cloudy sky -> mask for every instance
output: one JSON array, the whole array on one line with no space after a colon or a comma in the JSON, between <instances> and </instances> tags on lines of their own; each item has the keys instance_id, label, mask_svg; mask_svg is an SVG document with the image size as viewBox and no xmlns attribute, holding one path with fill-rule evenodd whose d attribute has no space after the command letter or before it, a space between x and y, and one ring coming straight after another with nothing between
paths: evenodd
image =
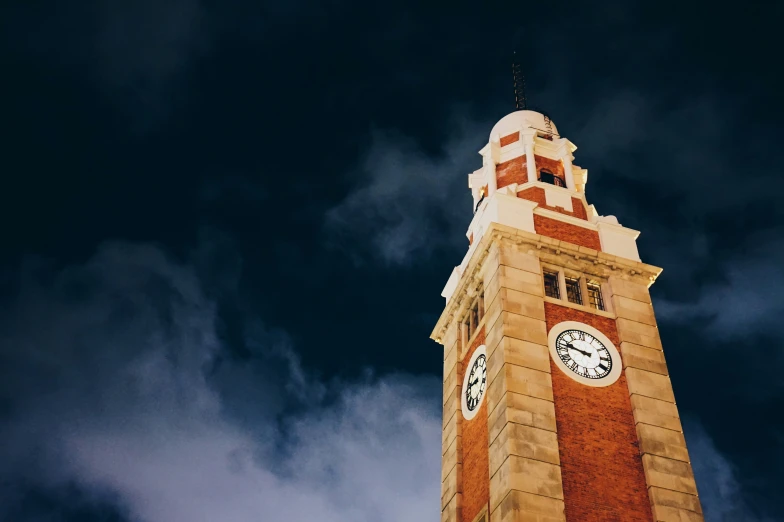
<instances>
[{"instance_id":1,"label":"cloudy sky","mask_svg":"<svg viewBox=\"0 0 784 522\"><path fill-rule=\"evenodd\" d=\"M439 520L441 348L427 338L444 305L439 291L468 246L464 233L472 213L465 175L482 164L478 155L494 122L513 110L509 53L515 48L523 58L531 102L549 111L561 133L579 146L574 163L589 170L588 201L643 234L638 242L643 260L665 269L652 292L704 507L710 521L784 521L780 492L784 474L784 351L779 318L784 314L784 221L780 148L784 112L779 65L781 4L745 2L726 9L714 3L684 2L504 3L349 2L208 0L90 0L83 2L12 2L0 11L0 51L3 73L0 215L4 223L0 254L0 520L19 522L186 522L292 520L421 522Z\"/></svg>"}]
</instances>

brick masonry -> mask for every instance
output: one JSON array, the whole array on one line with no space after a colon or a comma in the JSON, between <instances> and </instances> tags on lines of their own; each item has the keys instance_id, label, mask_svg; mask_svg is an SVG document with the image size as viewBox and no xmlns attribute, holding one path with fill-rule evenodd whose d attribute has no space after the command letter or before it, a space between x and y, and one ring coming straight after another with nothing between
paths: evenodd
<instances>
[{"instance_id":1,"label":"brick masonry","mask_svg":"<svg viewBox=\"0 0 784 522\"><path fill-rule=\"evenodd\" d=\"M605 388L594 388L583 385L568 377L550 360L566 516L567 520L586 522L599 521L649 522L653 520L631 404L625 374L615 383ZM616 346L620 347L615 320L551 303L545 303L546 322L548 331L558 323L568 320L583 322L603 332Z\"/></svg>"},{"instance_id":2,"label":"brick masonry","mask_svg":"<svg viewBox=\"0 0 784 522\"><path fill-rule=\"evenodd\" d=\"M497 188L502 188L513 183L520 184L526 183L528 181L526 161L526 155L521 156L500 164L496 165Z\"/></svg>"},{"instance_id":3,"label":"brick masonry","mask_svg":"<svg viewBox=\"0 0 784 522\"><path fill-rule=\"evenodd\" d=\"M534 217L534 226L537 234L564 241L596 250L601 252L601 244L598 232L575 225L535 214Z\"/></svg>"},{"instance_id":4,"label":"brick masonry","mask_svg":"<svg viewBox=\"0 0 784 522\"><path fill-rule=\"evenodd\" d=\"M502 147L518 141L519 139L520 134L521 133L517 132L500 138L500 146Z\"/></svg>"},{"instance_id":5,"label":"brick masonry","mask_svg":"<svg viewBox=\"0 0 784 522\"><path fill-rule=\"evenodd\" d=\"M462 522L472 522L481 509L489 503L489 466L488 443L488 424L487 401L485 397L476 416L470 421L463 420L462 438L463 450L463 460L462 489L463 495ZM470 359L475 349L485 343L485 328L482 327L464 356L464 362L463 369L459 375L459 381L462 394L462 384L465 371L471 370L464 367Z\"/></svg>"},{"instance_id":6,"label":"brick masonry","mask_svg":"<svg viewBox=\"0 0 784 522\"><path fill-rule=\"evenodd\" d=\"M561 207L548 206L546 203L546 198L544 189L540 187L531 187L517 193L517 197L531 201L537 202L541 208L545 208L550 210L581 219L587 220L587 212L581 199L574 197L571 198L574 211L571 212Z\"/></svg>"},{"instance_id":7,"label":"brick masonry","mask_svg":"<svg viewBox=\"0 0 784 522\"><path fill-rule=\"evenodd\" d=\"M529 181L529 177L527 171L527 162L526 155L523 155L502 163L496 165L497 189L514 183L523 184ZM540 171L544 169L563 179L564 177L564 171L563 166L560 160L554 160L541 156L535 156L536 169Z\"/></svg>"}]
</instances>

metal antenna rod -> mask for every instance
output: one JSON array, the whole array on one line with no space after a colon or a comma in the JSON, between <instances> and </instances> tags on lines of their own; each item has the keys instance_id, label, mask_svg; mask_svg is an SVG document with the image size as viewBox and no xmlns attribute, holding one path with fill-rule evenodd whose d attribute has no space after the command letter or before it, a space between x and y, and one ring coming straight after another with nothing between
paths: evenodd
<instances>
[{"instance_id":1,"label":"metal antenna rod","mask_svg":"<svg viewBox=\"0 0 784 522\"><path fill-rule=\"evenodd\" d=\"M525 81L521 66L517 59L516 52L513 52L513 62L512 67L513 73L515 100L515 105L517 110L525 110L527 107L527 103L525 91Z\"/></svg>"}]
</instances>

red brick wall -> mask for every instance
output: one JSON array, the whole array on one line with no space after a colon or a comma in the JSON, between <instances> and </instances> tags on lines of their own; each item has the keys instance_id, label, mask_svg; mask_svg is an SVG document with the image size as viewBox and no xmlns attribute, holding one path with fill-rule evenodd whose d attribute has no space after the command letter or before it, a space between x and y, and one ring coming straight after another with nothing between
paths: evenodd
<instances>
[{"instance_id":1,"label":"red brick wall","mask_svg":"<svg viewBox=\"0 0 784 522\"><path fill-rule=\"evenodd\" d=\"M584 220L588 220L587 211L582 200L573 196L572 199L573 214L574 216Z\"/></svg>"},{"instance_id":2,"label":"red brick wall","mask_svg":"<svg viewBox=\"0 0 784 522\"><path fill-rule=\"evenodd\" d=\"M502 163L496 165L497 184L498 189L513 183L522 184L528 181L526 162L526 157L524 155Z\"/></svg>"},{"instance_id":3,"label":"red brick wall","mask_svg":"<svg viewBox=\"0 0 784 522\"><path fill-rule=\"evenodd\" d=\"M559 160L554 160L541 156L535 155L535 160L536 168L538 172L543 169L547 170L552 173L561 178L564 179L564 170L562 162Z\"/></svg>"},{"instance_id":4,"label":"red brick wall","mask_svg":"<svg viewBox=\"0 0 784 522\"><path fill-rule=\"evenodd\" d=\"M462 506L462 522L471 522L479 512L489 501L489 484L488 421L487 402L485 397L476 416L470 421L463 420L462 427L462 447L463 455L462 488L463 495ZM478 333L474 341L464 357L463 371L471 371L465 367L476 348L485 342L485 331L483 327ZM459 375L459 382L462 383L463 375Z\"/></svg>"},{"instance_id":5,"label":"red brick wall","mask_svg":"<svg viewBox=\"0 0 784 522\"><path fill-rule=\"evenodd\" d=\"M601 245L597 231L587 229L579 226L534 214L534 225L536 233L542 235L555 239L566 241L573 244L590 248L601 251Z\"/></svg>"},{"instance_id":6,"label":"red brick wall","mask_svg":"<svg viewBox=\"0 0 784 522\"><path fill-rule=\"evenodd\" d=\"M517 132L500 138L500 146L505 146L515 142L519 140L519 132Z\"/></svg>"},{"instance_id":7,"label":"red brick wall","mask_svg":"<svg viewBox=\"0 0 784 522\"><path fill-rule=\"evenodd\" d=\"M543 188L537 187L531 187L517 193L518 197L539 203L540 207L555 211L563 214L568 215L582 219L587 221L587 212L581 199L575 197L571 197L572 201L573 211L571 212L559 207L553 207L546 204L545 192Z\"/></svg>"},{"instance_id":8,"label":"red brick wall","mask_svg":"<svg viewBox=\"0 0 784 522\"><path fill-rule=\"evenodd\" d=\"M652 516L625 375L609 387L595 388L580 384L567 376L551 361L554 400L565 503L566 520L588 522L622 521L627 522L652 522ZM618 348L619 344L615 320L550 303L545 303L546 322L548 331L558 323L569 320L582 322L601 330Z\"/></svg>"}]
</instances>

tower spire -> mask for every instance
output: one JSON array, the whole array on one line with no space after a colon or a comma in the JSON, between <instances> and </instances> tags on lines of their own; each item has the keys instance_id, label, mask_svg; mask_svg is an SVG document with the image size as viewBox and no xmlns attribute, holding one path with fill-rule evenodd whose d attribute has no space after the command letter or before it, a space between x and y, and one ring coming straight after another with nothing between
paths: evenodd
<instances>
[{"instance_id":1,"label":"tower spire","mask_svg":"<svg viewBox=\"0 0 784 522\"><path fill-rule=\"evenodd\" d=\"M525 79L523 74L521 65L518 61L516 51L513 54L512 70L513 72L513 80L515 99L515 106L517 110L523 110L527 109L527 103L525 89Z\"/></svg>"}]
</instances>

